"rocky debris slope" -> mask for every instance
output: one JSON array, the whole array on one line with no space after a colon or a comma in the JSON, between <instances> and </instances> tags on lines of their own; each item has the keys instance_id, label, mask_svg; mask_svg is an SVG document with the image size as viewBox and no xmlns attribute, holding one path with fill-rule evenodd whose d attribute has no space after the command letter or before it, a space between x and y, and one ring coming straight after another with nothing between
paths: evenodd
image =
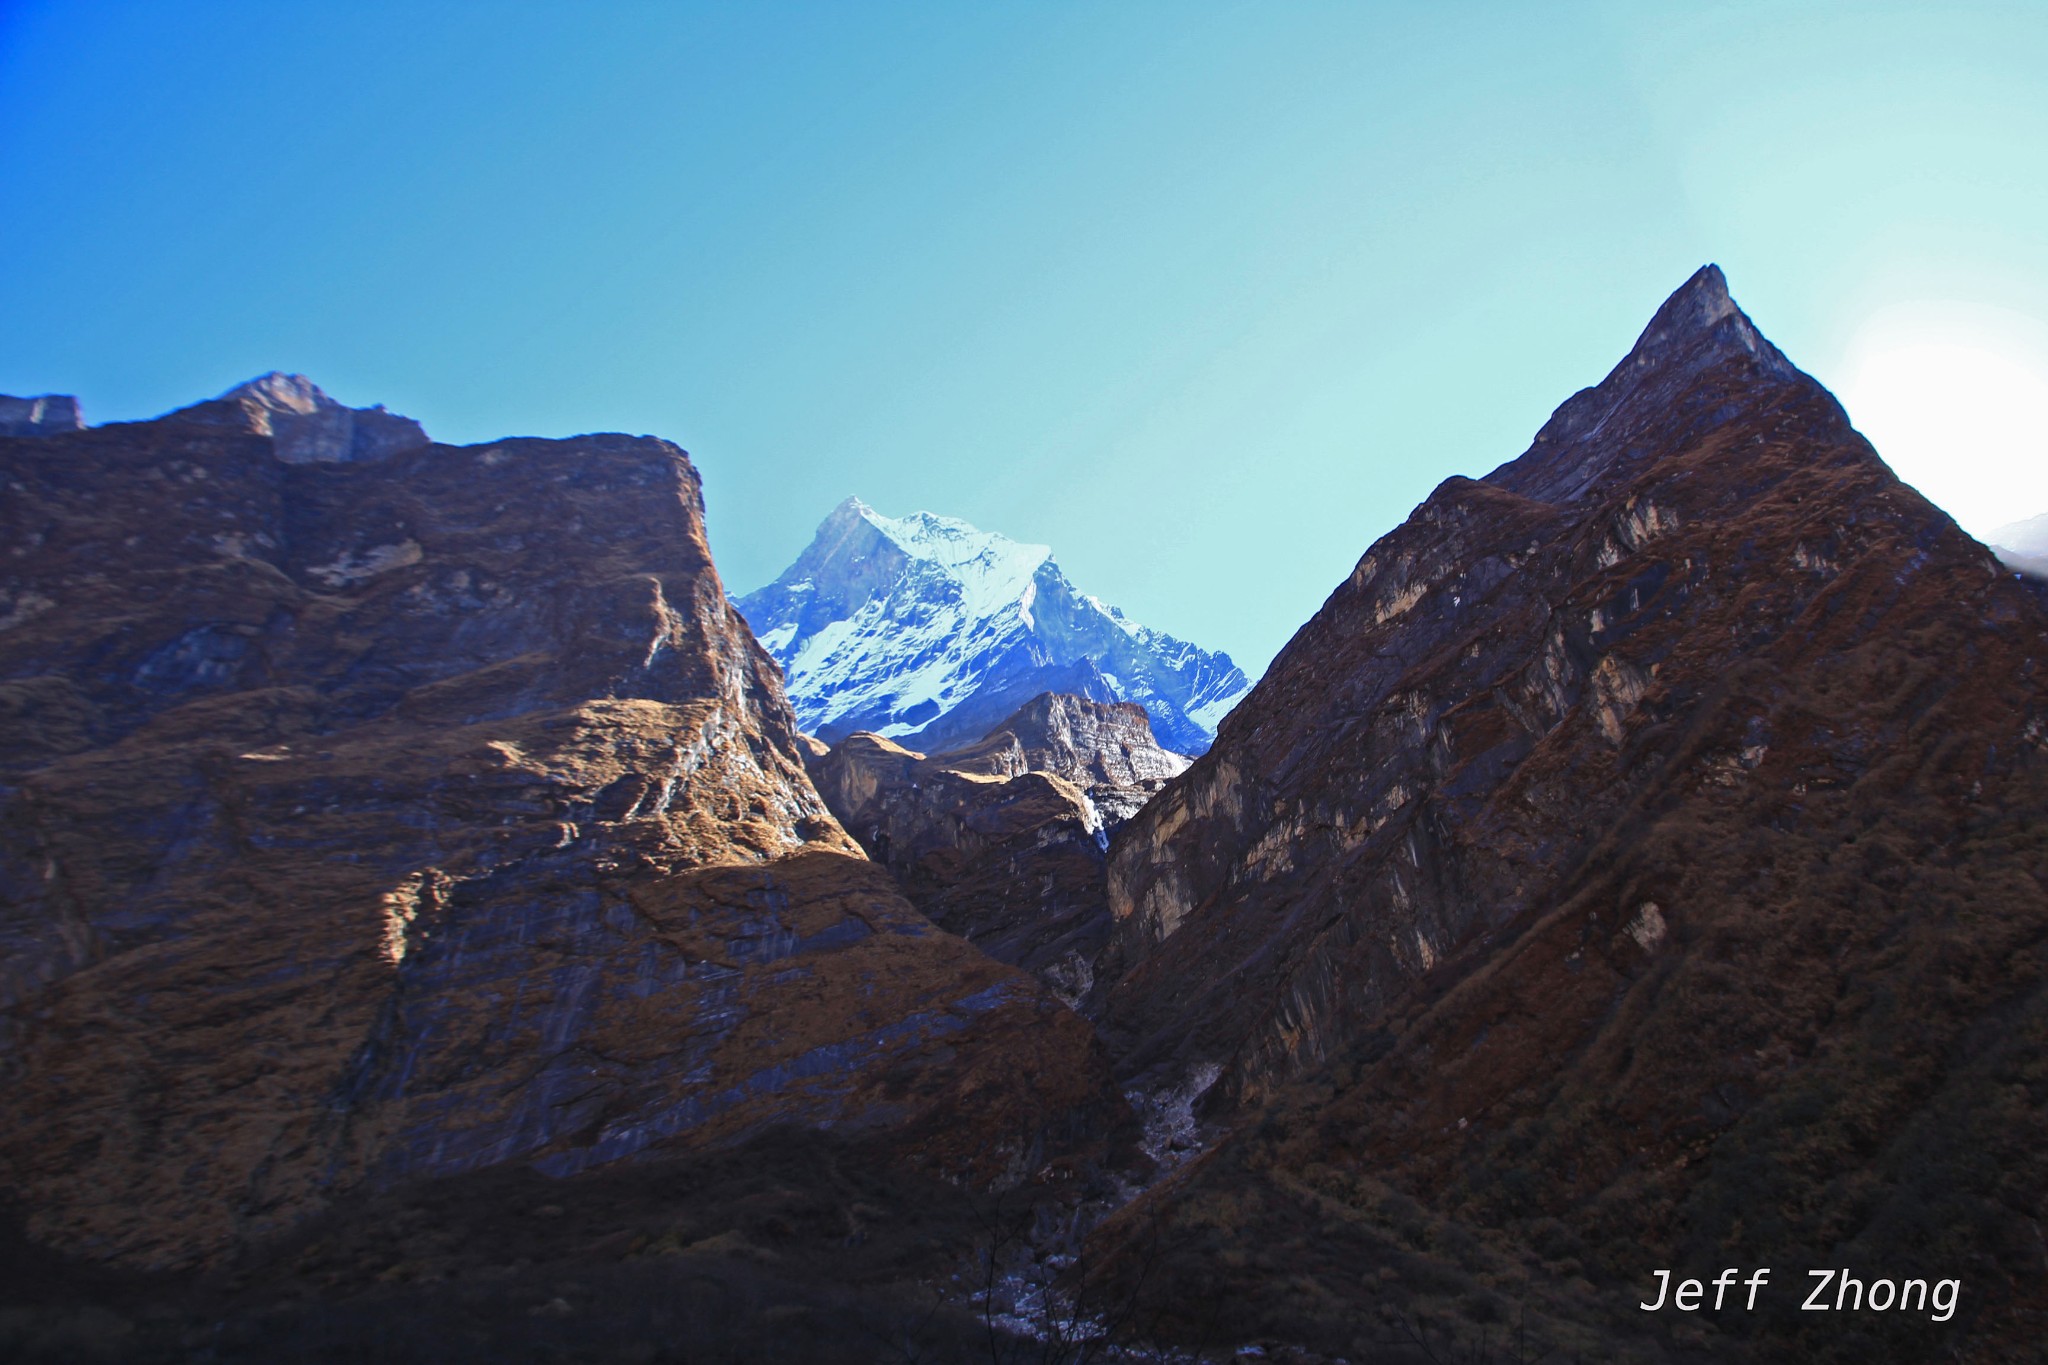
<instances>
[{"instance_id":1,"label":"rocky debris slope","mask_svg":"<svg viewBox=\"0 0 2048 1365\"><path fill-rule=\"evenodd\" d=\"M838 827L806 777L778 672L728 604L704 542L699 478L682 451L656 439L601 435L453 448L414 442L407 419L342 408L301 381L270 378L156 421L0 441L0 671L0 1070L10 1100L0 1124L0 1178L36 1241L94 1259L151 1267L209 1262L275 1235L344 1192L522 1162L551 1175L734 1139L773 1122L875 1133L946 1178L999 1182L1034 1172L1116 1110L1089 1029L1029 977L930 927Z\"/></svg>"},{"instance_id":2,"label":"rocky debris slope","mask_svg":"<svg viewBox=\"0 0 2048 1365\"><path fill-rule=\"evenodd\" d=\"M1109 923L1103 891L1105 836L1188 763L1154 743L1143 707L1047 693L1034 699L974 745L930 758L863 731L810 760L814 778L829 807L876 861L890 869L915 905L936 923L973 941L994 957L1035 971L1071 1003L1078 1003L1094 983L1093 961L1108 940Z\"/></svg>"},{"instance_id":3,"label":"rocky debris slope","mask_svg":"<svg viewBox=\"0 0 2048 1365\"><path fill-rule=\"evenodd\" d=\"M789 693L804 729L832 743L860 729L931 752L973 742L1030 698L1047 691L1142 705L1162 745L1192 755L1208 747L1218 721L1248 689L1248 679L1229 659L1151 629L1072 587L1045 546L1020 544L953 519L924 513L891 519L850 497L829 515L804 553L773 583L740 599L739 608L786 674Z\"/></svg>"},{"instance_id":4,"label":"rocky debris slope","mask_svg":"<svg viewBox=\"0 0 2048 1365\"><path fill-rule=\"evenodd\" d=\"M1801 1314L1789 1288L1756 1313L1657 1325L1663 1343L1729 1359L1925 1359L1969 1341L1984 1359L2020 1358L2048 1324L2036 1227L2048 1188L2047 990L2048 616L2040 597L1885 467L1830 396L1761 337L1709 266L1672 296L1619 367L1560 408L1526 453L1482 480L1452 478L1367 554L1224 725L1216 745L1119 833L1108 874L1121 968L1104 1019L1137 1073L1221 1065L1215 1099L1268 1111L1153 1201L1191 1250L1151 1281L1184 1332L1203 1331L1186 1310L1352 1350L1373 1313L1406 1314L1455 1294L1472 1340L1521 1300L1627 1323L1653 1272L1770 1266L1799 1287L1809 1266L1965 1281L1972 1302L1958 1320ZM1203 1245L1266 1247L1250 1267L1204 1255ZM1521 1270L1482 1265L1507 1247Z\"/></svg>"}]
</instances>

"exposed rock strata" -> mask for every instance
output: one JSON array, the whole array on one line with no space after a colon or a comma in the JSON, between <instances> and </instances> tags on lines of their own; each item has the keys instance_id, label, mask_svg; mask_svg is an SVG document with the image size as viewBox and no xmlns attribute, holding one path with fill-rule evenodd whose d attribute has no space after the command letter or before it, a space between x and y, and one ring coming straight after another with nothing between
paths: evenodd
<instances>
[{"instance_id":1,"label":"exposed rock strata","mask_svg":"<svg viewBox=\"0 0 2048 1365\"><path fill-rule=\"evenodd\" d=\"M1104 703L1049 693L1031 701L975 745L929 758L873 734L857 733L812 762L813 774L828 805L875 859L890 868L917 907L941 926L967 937L1000 960L1036 970L1070 1001L1078 1001L1093 985L1093 961L1107 941L1109 924L1102 892L1106 833L1127 818L1188 762L1154 743L1144 709L1131 703Z\"/></svg>"},{"instance_id":2,"label":"exposed rock strata","mask_svg":"<svg viewBox=\"0 0 2048 1365\"><path fill-rule=\"evenodd\" d=\"M730 607L705 548L697 473L674 445L616 434L455 448L411 443L401 420L351 412L292 382L265 381L160 420L0 444L10 494L0 505L0 965L0 1066L9 1100L0 1128L0 1178L41 1241L97 1258L158 1267L209 1260L278 1232L342 1191L523 1161L552 1174L736 1138L768 1122L889 1133L900 1150L955 1179L1002 1180L1029 1173L1113 1105L1088 1029L1029 978L928 925L845 836L807 780L777 672Z\"/></svg>"},{"instance_id":3,"label":"exposed rock strata","mask_svg":"<svg viewBox=\"0 0 2048 1365\"><path fill-rule=\"evenodd\" d=\"M2048 952L2048 615L2039 596L1886 468L1832 398L1759 335L1709 266L1668 301L1621 366L1559 409L1527 453L1480 481L1454 477L1369 552L1222 727L1217 744L1119 833L1108 872L1122 968L1104 1022L1131 1046L1129 1068L1173 1075L1200 1061L1223 1063L1223 1101L1273 1104L1267 1119L1150 1203L1189 1235L1262 1247L1334 1305L1366 1278L1396 1307L1433 1290L1398 1231L1422 1216L1515 1232L1540 1276L1588 1276L1621 1300L1656 1268L1855 1266L1872 1274L1962 1276L1978 1298L1969 1323L1819 1319L1788 1310L1699 1323L1715 1358L1934 1358L1967 1334L1992 1359L2039 1341L2047 1299L2031 1219L2048 1197L2045 956ZM1188 1332L1191 1306L1242 1313L1237 1330L1311 1333L1309 1302L1212 1260L1152 1277ZM1587 1289L1551 1299L1598 1318L1603 1300ZM1357 1324L1331 1308L1326 1326L1340 1350Z\"/></svg>"}]
</instances>

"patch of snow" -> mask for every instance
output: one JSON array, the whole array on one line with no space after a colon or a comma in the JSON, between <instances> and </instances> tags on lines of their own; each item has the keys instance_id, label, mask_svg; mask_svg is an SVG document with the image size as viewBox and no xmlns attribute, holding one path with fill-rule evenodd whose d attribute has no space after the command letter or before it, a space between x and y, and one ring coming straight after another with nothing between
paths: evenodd
<instances>
[{"instance_id":1,"label":"patch of snow","mask_svg":"<svg viewBox=\"0 0 2048 1365\"><path fill-rule=\"evenodd\" d=\"M1243 685L1188 710L1187 714L1190 719L1213 736L1222 720L1250 691L1250 683Z\"/></svg>"}]
</instances>

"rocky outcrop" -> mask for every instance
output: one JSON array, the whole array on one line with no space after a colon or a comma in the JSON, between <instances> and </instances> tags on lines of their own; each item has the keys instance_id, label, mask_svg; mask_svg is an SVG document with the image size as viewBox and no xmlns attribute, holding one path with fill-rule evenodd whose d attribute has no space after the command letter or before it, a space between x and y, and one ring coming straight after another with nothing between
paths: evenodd
<instances>
[{"instance_id":1,"label":"rocky outcrop","mask_svg":"<svg viewBox=\"0 0 2048 1365\"><path fill-rule=\"evenodd\" d=\"M334 463L378 460L429 444L428 439L416 420L388 412L382 405L353 410L332 399L304 376L272 372L233 388L216 401L241 409L241 417L253 430L271 437L276 458L287 463Z\"/></svg>"},{"instance_id":2,"label":"rocky outcrop","mask_svg":"<svg viewBox=\"0 0 2048 1365\"><path fill-rule=\"evenodd\" d=\"M923 513L892 519L849 497L821 524L811 545L774 583L747 595L737 604L786 675L789 692L804 728L830 743L862 729L932 752L972 743L1032 698L1047 691L1142 705L1160 742L1177 753L1200 753L1212 739L1217 721L1246 691L1250 683L1231 660L1142 625L1070 584L1046 546L1020 544L955 519Z\"/></svg>"},{"instance_id":3,"label":"rocky outcrop","mask_svg":"<svg viewBox=\"0 0 2048 1365\"><path fill-rule=\"evenodd\" d=\"M859 732L811 761L813 774L828 805L875 860L890 869L915 905L936 923L973 941L994 957L1039 973L1067 1001L1078 1004L1094 984L1094 960L1109 938L1103 884L1106 835L1188 763L1154 743L1143 707L1047 693L1034 699L975 745L929 758L879 736Z\"/></svg>"},{"instance_id":4,"label":"rocky outcrop","mask_svg":"<svg viewBox=\"0 0 2048 1365\"><path fill-rule=\"evenodd\" d=\"M1145 709L1132 703L1105 703L1061 693L1044 693L1030 701L974 744L942 754L937 760L953 771L1007 778L1031 771L1054 774L1088 793L1108 831L1114 831L1172 778L1187 769L1190 759L1162 748L1155 742Z\"/></svg>"},{"instance_id":5,"label":"rocky outcrop","mask_svg":"<svg viewBox=\"0 0 2048 1365\"><path fill-rule=\"evenodd\" d=\"M948 1179L1001 1183L1035 1171L1115 1106L1088 1028L1029 977L930 927L848 839L809 784L778 673L730 607L705 547L698 476L681 450L657 439L602 435L454 448L416 443L404 418L339 408L302 381L271 378L159 420L0 443L9 491L0 514L0 866L0 1179L42 1244L136 1267L206 1263L277 1234L344 1193L522 1162L553 1176L737 1139L770 1123L862 1131Z\"/></svg>"},{"instance_id":6,"label":"rocky outcrop","mask_svg":"<svg viewBox=\"0 0 2048 1365\"><path fill-rule=\"evenodd\" d=\"M1644 1323L1622 1298L1659 1268L1852 1266L1872 1274L1962 1277L1977 1306L1969 1326L1763 1311L1689 1325L1689 1346L1712 1358L1931 1359L1969 1334L1989 1359L2037 1340L2047 1299L2029 1219L2048 1193L2048 1168L2030 1154L2048 1128L2048 1093L2035 1083L2048 1043L2048 833L2048 617L2040 597L1885 467L1830 396L1761 337L1709 266L1672 296L1619 367L1559 409L1526 453L1480 481L1454 477L1369 551L1223 726L1217 744L1119 833L1108 874L1121 968L1104 1019L1142 1073L1220 1064L1222 1102L1273 1106L1164 1200L1235 1245L1263 1245L1334 1303L1366 1277L1401 1312L1437 1289L1392 1226L1490 1228L1522 1247L1530 1282L1583 1283L1572 1312ZM1216 1264L1153 1278L1184 1303L1238 1295L1251 1330L1280 1311L1270 1292Z\"/></svg>"},{"instance_id":7,"label":"rocky outcrop","mask_svg":"<svg viewBox=\"0 0 2048 1365\"><path fill-rule=\"evenodd\" d=\"M43 436L84 429L85 425L76 397L52 395L25 397L0 395L0 437Z\"/></svg>"}]
</instances>

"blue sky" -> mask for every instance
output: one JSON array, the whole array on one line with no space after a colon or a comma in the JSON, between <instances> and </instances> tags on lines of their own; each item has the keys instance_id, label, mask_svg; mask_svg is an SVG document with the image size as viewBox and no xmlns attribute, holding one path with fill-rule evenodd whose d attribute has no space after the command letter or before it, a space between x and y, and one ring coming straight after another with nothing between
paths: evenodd
<instances>
[{"instance_id":1,"label":"blue sky","mask_svg":"<svg viewBox=\"0 0 2048 1365\"><path fill-rule=\"evenodd\" d=\"M388 403L448 442L619 429L677 439L704 471L714 554L735 593L768 581L848 493L894 515L925 508L1053 547L1074 581L1145 621L1261 666L1380 535L1449 473L1479 474L1520 452L1551 409L1618 359L1663 296L1711 259L1767 335L1842 395L1894 464L1974 528L2048 507L2048 6L1145 4L98 5L0 2L0 391L78 393L92 421L148 417L272 368L305 372L347 403Z\"/></svg>"}]
</instances>

